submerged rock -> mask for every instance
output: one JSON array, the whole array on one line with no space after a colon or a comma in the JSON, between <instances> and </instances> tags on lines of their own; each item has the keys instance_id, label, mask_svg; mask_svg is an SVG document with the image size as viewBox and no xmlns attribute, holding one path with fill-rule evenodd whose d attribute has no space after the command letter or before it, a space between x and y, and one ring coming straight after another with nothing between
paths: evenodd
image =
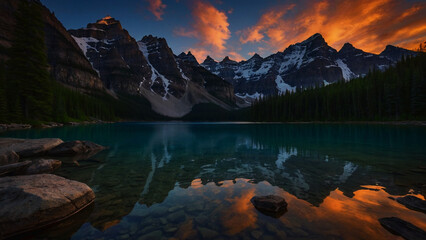
<instances>
[{"instance_id":1,"label":"submerged rock","mask_svg":"<svg viewBox=\"0 0 426 240\"><path fill-rule=\"evenodd\" d=\"M274 195L268 195L266 196L256 196L254 197L250 200L254 207L261 212L266 215L277 218L283 215L287 210L287 204L284 198Z\"/></svg>"},{"instance_id":2,"label":"submerged rock","mask_svg":"<svg viewBox=\"0 0 426 240\"><path fill-rule=\"evenodd\" d=\"M4 149L6 150L0 151L0 166L9 164L16 163L19 161L19 155L15 153L15 152L11 150L8 150Z\"/></svg>"},{"instance_id":3,"label":"submerged rock","mask_svg":"<svg viewBox=\"0 0 426 240\"><path fill-rule=\"evenodd\" d=\"M383 218L379 219L380 224L386 229L393 234L398 235L408 240L426 239L426 232L422 230L414 225L401 219L394 217L390 217L386 218Z\"/></svg>"},{"instance_id":4,"label":"submerged rock","mask_svg":"<svg viewBox=\"0 0 426 240\"><path fill-rule=\"evenodd\" d=\"M27 160L28 161L14 163L6 165L0 166L0 176L7 174L15 173L18 174L24 172L25 170L32 162Z\"/></svg>"},{"instance_id":5,"label":"submerged rock","mask_svg":"<svg viewBox=\"0 0 426 240\"><path fill-rule=\"evenodd\" d=\"M39 228L56 222L64 219L76 213L91 204L95 197L93 190L85 184L49 174L42 174L38 175L18 176L0 178L0 238L4 238Z\"/></svg>"},{"instance_id":6,"label":"submerged rock","mask_svg":"<svg viewBox=\"0 0 426 240\"><path fill-rule=\"evenodd\" d=\"M26 170L25 169L25 174L33 174L50 173L59 168L62 164L62 162L58 160L50 159L37 159L39 160L34 160L31 165L30 164Z\"/></svg>"},{"instance_id":7,"label":"submerged rock","mask_svg":"<svg viewBox=\"0 0 426 240\"><path fill-rule=\"evenodd\" d=\"M396 201L401 204L402 204L408 208L413 210L418 211L425 213L426 213L426 201L411 195L407 195L409 196L401 197L397 198Z\"/></svg>"},{"instance_id":8,"label":"submerged rock","mask_svg":"<svg viewBox=\"0 0 426 240\"><path fill-rule=\"evenodd\" d=\"M56 138L31 139L26 139L4 138L0 138L0 152L9 151L13 151L22 158L27 157L34 157L43 155L51 149L64 142L60 139Z\"/></svg>"},{"instance_id":9,"label":"submerged rock","mask_svg":"<svg viewBox=\"0 0 426 240\"><path fill-rule=\"evenodd\" d=\"M52 149L48 152L48 155L53 156L71 156L90 153L93 152L97 152L102 150L106 148L102 146L88 141L71 141L69 142L65 142L59 145Z\"/></svg>"}]
</instances>

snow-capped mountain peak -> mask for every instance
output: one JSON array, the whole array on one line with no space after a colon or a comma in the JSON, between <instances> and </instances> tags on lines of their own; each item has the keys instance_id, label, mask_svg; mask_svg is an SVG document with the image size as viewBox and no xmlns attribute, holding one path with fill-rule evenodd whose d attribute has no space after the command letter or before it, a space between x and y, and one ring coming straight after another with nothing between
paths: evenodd
<instances>
[{"instance_id":1,"label":"snow-capped mountain peak","mask_svg":"<svg viewBox=\"0 0 426 240\"><path fill-rule=\"evenodd\" d=\"M247 61L236 62L231 60L227 57L220 62L215 61L208 56L201 65L213 73L221 77L234 85L235 93L239 96L253 96L282 94L288 91L293 91L297 88L304 88L328 85L343 79L347 81L353 78L365 75L372 69L376 69L383 70L400 59L402 55L414 54L414 52L391 46L389 46L379 55L368 53L356 48L352 44L347 43L338 51L329 46L321 34L317 33L305 40L291 45L282 52L278 52L267 57L263 58L256 54Z\"/></svg>"}]
</instances>

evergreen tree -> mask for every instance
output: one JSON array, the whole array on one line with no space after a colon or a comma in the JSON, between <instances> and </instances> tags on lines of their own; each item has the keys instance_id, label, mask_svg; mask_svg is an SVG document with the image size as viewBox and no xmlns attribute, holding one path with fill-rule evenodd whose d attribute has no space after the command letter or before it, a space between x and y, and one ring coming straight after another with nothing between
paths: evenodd
<instances>
[{"instance_id":1,"label":"evergreen tree","mask_svg":"<svg viewBox=\"0 0 426 240\"><path fill-rule=\"evenodd\" d=\"M7 122L7 106L6 91L5 86L6 88L5 81L5 70L4 63L2 62L0 62L0 123L5 122Z\"/></svg>"},{"instance_id":2,"label":"evergreen tree","mask_svg":"<svg viewBox=\"0 0 426 240\"><path fill-rule=\"evenodd\" d=\"M52 93L51 82L48 70L48 66L46 50L44 38L44 25L41 13L41 6L37 3L25 1L21 1L19 9L16 16L16 27L13 45L10 51L10 59L8 63L9 70L8 77L8 90L10 90L8 96L11 100L9 107L13 118L20 120L22 115L24 121L38 121L50 119L52 108Z\"/></svg>"},{"instance_id":3,"label":"evergreen tree","mask_svg":"<svg viewBox=\"0 0 426 240\"><path fill-rule=\"evenodd\" d=\"M420 54L416 57L403 58L401 62L383 72L373 69L365 77L354 79L348 82L340 81L325 87L301 90L283 95L265 98L254 102L251 111L252 120L257 121L352 121L397 120L426 120L426 54Z\"/></svg>"}]
</instances>

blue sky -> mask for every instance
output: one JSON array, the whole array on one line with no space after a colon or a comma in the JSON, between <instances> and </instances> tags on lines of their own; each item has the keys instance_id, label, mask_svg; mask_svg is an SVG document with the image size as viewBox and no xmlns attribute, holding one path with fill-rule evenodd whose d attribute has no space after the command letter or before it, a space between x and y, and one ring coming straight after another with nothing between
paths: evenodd
<instances>
[{"instance_id":1,"label":"blue sky","mask_svg":"<svg viewBox=\"0 0 426 240\"><path fill-rule=\"evenodd\" d=\"M209 54L218 61L227 55L237 60L248 59L256 52L265 57L277 51L282 51L289 45L303 40L317 32L321 33L329 44L338 49L346 42L351 42L356 47L373 52L379 52L388 44L411 48L426 37L426 8L425 1L403 0L302 0L298 1L290 0L245 0L101 0L41 0L57 17L67 29L81 28L107 15L111 16L120 21L122 25L138 41L145 35L152 35L165 38L175 54L185 51L192 50L200 62Z\"/></svg>"}]
</instances>

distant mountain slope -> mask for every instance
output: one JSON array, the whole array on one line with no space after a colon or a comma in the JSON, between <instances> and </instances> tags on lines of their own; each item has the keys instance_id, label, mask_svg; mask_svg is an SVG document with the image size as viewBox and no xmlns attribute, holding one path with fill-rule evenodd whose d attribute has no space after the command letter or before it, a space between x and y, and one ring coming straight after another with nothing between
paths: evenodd
<instances>
[{"instance_id":1,"label":"distant mountain slope","mask_svg":"<svg viewBox=\"0 0 426 240\"><path fill-rule=\"evenodd\" d=\"M402 56L413 55L417 53L401 48L391 46L387 46L385 50L379 55L368 53L354 47L350 44L346 43L339 52L329 46L320 34L315 34L303 42L291 45L282 52L278 52L267 57L263 58L256 54L247 61L237 62L233 61L227 57L220 62L214 61L211 57L207 57L201 65L213 73L223 78L234 85L236 95L244 98L251 99L264 95L272 95L285 93L287 91L294 91L298 88L304 88L327 85L338 81L342 79L349 80L356 77L363 76L373 69L383 70L400 60Z\"/></svg>"},{"instance_id":2,"label":"distant mountain slope","mask_svg":"<svg viewBox=\"0 0 426 240\"><path fill-rule=\"evenodd\" d=\"M220 78L203 69L187 55L175 56L164 38L159 38L151 36L145 36L140 41L136 42L121 25L119 21L109 16L89 24L85 28L69 31L87 58L92 64L94 69L98 71L107 89L113 92L122 92L133 95L141 95L148 99L154 111L163 115L171 117L181 117L189 113L194 105L202 103L213 103L227 110L231 110L237 106L232 85Z\"/></svg>"},{"instance_id":3,"label":"distant mountain slope","mask_svg":"<svg viewBox=\"0 0 426 240\"><path fill-rule=\"evenodd\" d=\"M95 89L100 90L105 89L99 77L85 57L81 52L77 45L57 18L44 5L42 8L42 15L45 25L45 41L47 49L48 60L50 67L50 72L53 78L60 82L86 91ZM16 20L16 14L21 0L2 0L0 3L0 60L6 60L9 58L7 54L7 49L11 47L13 43ZM41 5L38 0L28 0L29 1Z\"/></svg>"},{"instance_id":4,"label":"distant mountain slope","mask_svg":"<svg viewBox=\"0 0 426 240\"><path fill-rule=\"evenodd\" d=\"M315 88L279 96L273 96L255 102L251 109L251 121L289 122L294 121L388 121L419 120L424 121L426 117L426 54L422 53L415 57L405 58L384 71L372 71L365 76L354 79L348 82L341 82L320 88Z\"/></svg>"}]
</instances>

